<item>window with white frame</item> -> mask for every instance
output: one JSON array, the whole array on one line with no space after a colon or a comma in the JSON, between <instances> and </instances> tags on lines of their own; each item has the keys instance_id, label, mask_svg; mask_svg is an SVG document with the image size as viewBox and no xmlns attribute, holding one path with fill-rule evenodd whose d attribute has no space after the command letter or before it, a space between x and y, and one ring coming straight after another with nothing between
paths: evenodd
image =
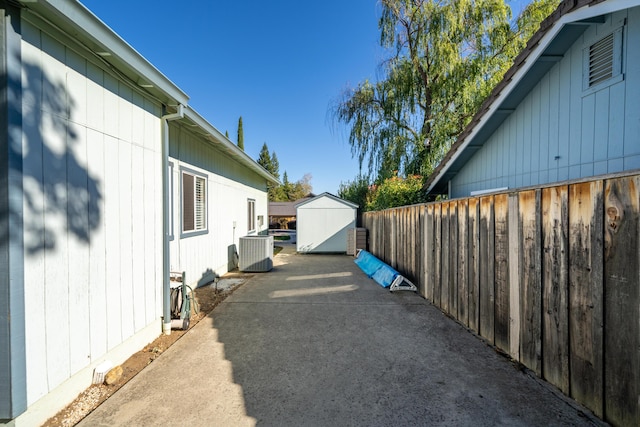
<instances>
[{"instance_id":1,"label":"window with white frame","mask_svg":"<svg viewBox=\"0 0 640 427\"><path fill-rule=\"evenodd\" d=\"M247 207L248 221L248 231L255 231L256 226L255 225L255 200L253 199L248 199Z\"/></svg>"},{"instance_id":2,"label":"window with white frame","mask_svg":"<svg viewBox=\"0 0 640 427\"><path fill-rule=\"evenodd\" d=\"M188 233L193 232L206 231L207 227L207 214L206 203L207 183L206 176L199 175L189 171L182 171L182 233Z\"/></svg>"},{"instance_id":3,"label":"window with white frame","mask_svg":"<svg viewBox=\"0 0 640 427\"><path fill-rule=\"evenodd\" d=\"M622 66L623 58L622 59L623 26L619 28L605 36L585 46L583 54L583 90L590 92L600 89L623 80Z\"/></svg>"}]
</instances>

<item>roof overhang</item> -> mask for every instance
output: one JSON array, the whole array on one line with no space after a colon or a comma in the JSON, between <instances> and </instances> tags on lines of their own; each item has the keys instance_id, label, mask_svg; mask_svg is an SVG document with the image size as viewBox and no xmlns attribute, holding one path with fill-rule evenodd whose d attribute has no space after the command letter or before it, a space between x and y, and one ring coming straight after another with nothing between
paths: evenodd
<instances>
[{"instance_id":1,"label":"roof overhang","mask_svg":"<svg viewBox=\"0 0 640 427\"><path fill-rule=\"evenodd\" d=\"M184 109L184 117L178 121L190 127L192 131L198 134L211 143L218 149L236 161L273 184L279 185L280 181L255 161L241 149L207 121L191 107L187 106Z\"/></svg>"},{"instance_id":2,"label":"roof overhang","mask_svg":"<svg viewBox=\"0 0 640 427\"><path fill-rule=\"evenodd\" d=\"M279 184L278 180L234 144L187 104L189 97L146 59L82 4L74 0L19 0L25 11L36 19L47 24L62 34L69 35L69 43L75 43L76 47L92 53L111 69L116 70L119 76L124 76L133 85L143 92L147 93L167 107L168 111L178 110L180 105L184 106L184 114L178 120L188 125L196 132L215 145L218 149L268 181L275 184Z\"/></svg>"},{"instance_id":3,"label":"roof overhang","mask_svg":"<svg viewBox=\"0 0 640 427\"><path fill-rule=\"evenodd\" d=\"M130 80L133 85L137 85L141 90L150 94L164 104L168 106L187 105L189 97L147 60L83 5L74 0L18 0L27 12L69 35L77 47L90 51L111 67Z\"/></svg>"},{"instance_id":4,"label":"roof overhang","mask_svg":"<svg viewBox=\"0 0 640 427\"><path fill-rule=\"evenodd\" d=\"M449 182L484 144L542 78L564 55L591 23L603 22L606 14L640 5L640 0L609 0L586 7L590 2L582 2L583 6L577 5L578 9L562 10L574 3L564 1L549 19L551 23L541 24L541 28L532 38L524 52L516 58L512 67L505 73L505 77L496 87L468 126L463 130L458 139L426 183L427 194L447 194Z\"/></svg>"}]
</instances>

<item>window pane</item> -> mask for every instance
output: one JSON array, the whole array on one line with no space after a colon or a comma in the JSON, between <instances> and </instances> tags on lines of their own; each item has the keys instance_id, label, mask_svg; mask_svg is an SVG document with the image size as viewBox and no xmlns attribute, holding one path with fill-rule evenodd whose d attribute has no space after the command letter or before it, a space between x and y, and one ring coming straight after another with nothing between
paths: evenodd
<instances>
[{"instance_id":1,"label":"window pane","mask_svg":"<svg viewBox=\"0 0 640 427\"><path fill-rule=\"evenodd\" d=\"M183 209L182 213L183 221L183 231L193 231L195 223L194 222L194 176L183 172L182 177L182 187Z\"/></svg>"},{"instance_id":2,"label":"window pane","mask_svg":"<svg viewBox=\"0 0 640 427\"><path fill-rule=\"evenodd\" d=\"M253 200L248 200L248 230L251 231L255 229L255 222L254 217L255 219L255 201Z\"/></svg>"},{"instance_id":3,"label":"window pane","mask_svg":"<svg viewBox=\"0 0 640 427\"><path fill-rule=\"evenodd\" d=\"M196 206L195 213L195 227L198 231L206 228L206 182L204 178L198 177L196 178L195 199Z\"/></svg>"}]
</instances>

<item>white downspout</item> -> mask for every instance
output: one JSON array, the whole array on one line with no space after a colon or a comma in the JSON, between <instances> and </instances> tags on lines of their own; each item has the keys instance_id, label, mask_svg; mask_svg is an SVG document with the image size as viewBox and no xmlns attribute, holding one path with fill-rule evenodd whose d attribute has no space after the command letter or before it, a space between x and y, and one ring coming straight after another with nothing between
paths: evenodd
<instances>
[{"instance_id":1,"label":"white downspout","mask_svg":"<svg viewBox=\"0 0 640 427\"><path fill-rule=\"evenodd\" d=\"M163 217L163 323L162 330L164 334L170 335L171 331L170 296L170 238L171 234L169 216L170 210L169 199L169 178L168 174L169 160L169 121L180 119L184 117L184 108L182 104L178 104L176 113L167 114L162 116L162 173Z\"/></svg>"}]
</instances>

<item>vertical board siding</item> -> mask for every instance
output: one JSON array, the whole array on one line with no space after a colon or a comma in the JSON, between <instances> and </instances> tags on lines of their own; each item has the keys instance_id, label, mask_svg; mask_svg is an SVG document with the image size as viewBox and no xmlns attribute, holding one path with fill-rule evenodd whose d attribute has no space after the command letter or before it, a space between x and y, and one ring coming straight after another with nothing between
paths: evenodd
<instances>
[{"instance_id":1,"label":"vertical board siding","mask_svg":"<svg viewBox=\"0 0 640 427\"><path fill-rule=\"evenodd\" d=\"M255 216L262 215L267 218L267 207L266 182L256 174L243 167L202 137L193 133L188 127L172 121L169 125L169 155L174 169L174 195L171 206L173 218L173 232L174 238L170 243L171 260L170 269L174 271L186 272L186 282L192 286L199 286L210 282L216 277L226 273L233 261L233 254L237 249L240 237L249 234L247 215L247 200L252 199L256 201ZM189 235L182 235L181 193L182 177L181 171L185 169L207 177L206 229L200 233ZM268 228L266 220L261 228L255 231L262 232ZM220 207L224 200L224 210Z\"/></svg>"},{"instance_id":2,"label":"vertical board siding","mask_svg":"<svg viewBox=\"0 0 640 427\"><path fill-rule=\"evenodd\" d=\"M105 251L107 235L106 237L105 221L100 221L98 226L94 230L90 240L89 249L89 258L90 262L89 279L93 285L90 290L90 297L89 308L91 315L89 326L91 341L90 353L92 358L91 362L96 362L100 356L107 352L107 341L105 331L107 331L107 310L105 302L107 292ZM105 158L104 135L93 130L88 130L88 154L89 174L93 177L105 177ZM90 204L95 206L99 212L105 212L105 207L102 195L105 191L103 183L95 186L89 194L91 200Z\"/></svg>"},{"instance_id":3,"label":"vertical board siding","mask_svg":"<svg viewBox=\"0 0 640 427\"><path fill-rule=\"evenodd\" d=\"M70 126L69 132L75 137L67 136L69 158L67 162L67 226L75 231L67 236L70 265L69 270L68 287L70 344L69 352L70 368L70 375L74 374L91 362L89 328L76 325L90 325L89 298L90 289L87 285L89 281L89 247L86 240L90 232L89 210L87 204L90 197L87 193L89 181L87 159L87 141L86 128L77 126Z\"/></svg>"},{"instance_id":4,"label":"vertical board siding","mask_svg":"<svg viewBox=\"0 0 640 427\"><path fill-rule=\"evenodd\" d=\"M571 391L572 397L592 410L598 416L603 416L603 332L602 327L603 319L603 249L602 244L603 216L603 181L588 182L570 185L569 212L569 316Z\"/></svg>"},{"instance_id":5,"label":"vertical board siding","mask_svg":"<svg viewBox=\"0 0 640 427\"><path fill-rule=\"evenodd\" d=\"M546 380L560 389L566 394L570 393L569 382L569 335L568 276L568 186L562 186L542 189L542 220L543 242L542 280L543 292L542 302L543 306L543 358L542 362L543 376Z\"/></svg>"},{"instance_id":6,"label":"vertical board siding","mask_svg":"<svg viewBox=\"0 0 640 427\"><path fill-rule=\"evenodd\" d=\"M604 268L605 286L604 290L605 312L604 346L605 412L608 420L615 425L635 425L640 418L640 325L637 320L640 316L640 266L638 262L640 251L640 176L605 181L604 199L605 213L605 259Z\"/></svg>"},{"instance_id":7,"label":"vertical board siding","mask_svg":"<svg viewBox=\"0 0 640 427\"><path fill-rule=\"evenodd\" d=\"M29 21L22 20L23 100L23 185L25 189L25 295L32 311L25 326L27 349L27 403L31 405L78 372L101 360L123 341L159 319L158 301L155 289L159 284L147 273L161 269L162 248L154 242L146 246L145 227L151 223L151 235L158 231L156 214L161 196L147 199L143 184L145 177L158 181L160 172L159 141L160 106L141 95L98 64L71 49ZM143 168L144 158L154 159Z\"/></svg>"}]
</instances>

